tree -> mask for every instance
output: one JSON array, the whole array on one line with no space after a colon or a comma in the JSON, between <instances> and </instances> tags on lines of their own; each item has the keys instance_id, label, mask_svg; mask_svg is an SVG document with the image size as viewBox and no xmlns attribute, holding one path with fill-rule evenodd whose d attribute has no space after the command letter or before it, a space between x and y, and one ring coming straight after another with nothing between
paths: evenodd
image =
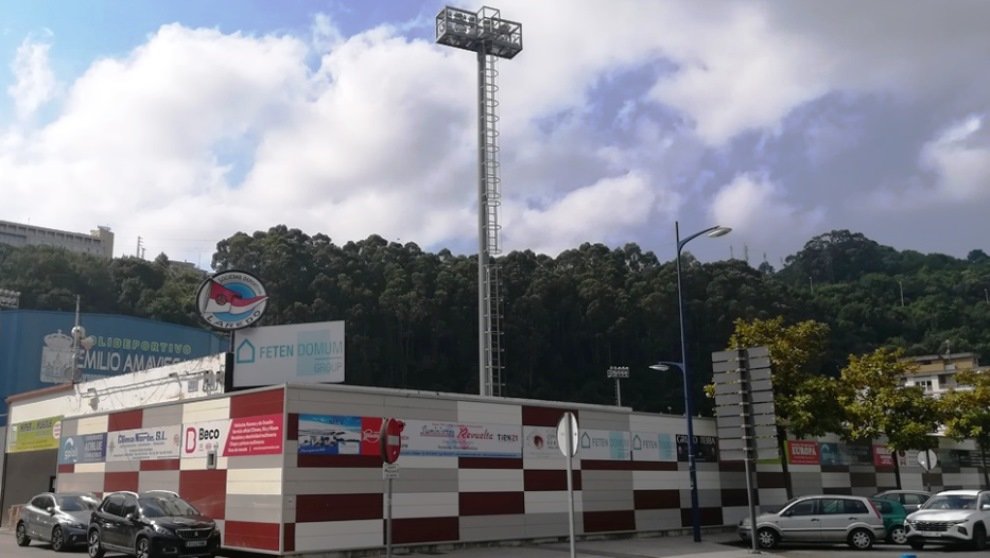
<instances>
[{"instance_id":1,"label":"tree","mask_svg":"<svg viewBox=\"0 0 990 558\"><path fill-rule=\"evenodd\" d=\"M808 320L787 326L782 316L770 319L736 320L734 332L728 341L731 348L743 348L767 346L770 354L775 411L780 429L799 438L818 436L837 431L841 417L833 403L837 388L833 379L820 374L820 365L828 338L829 328L824 323Z\"/></svg>"},{"instance_id":2,"label":"tree","mask_svg":"<svg viewBox=\"0 0 990 558\"><path fill-rule=\"evenodd\" d=\"M957 440L974 439L978 446L984 478L984 487L990 487L990 474L987 469L987 453L990 448L990 374L980 373L970 370L963 370L956 374L957 385L968 385L973 389L955 389L943 394L939 400L939 405L943 418L946 435Z\"/></svg>"},{"instance_id":3,"label":"tree","mask_svg":"<svg viewBox=\"0 0 990 558\"><path fill-rule=\"evenodd\" d=\"M898 451L910 449L931 449L937 446L937 439L932 436L939 424L938 404L935 399L926 396L921 386L903 386L902 378L913 370L914 364L904 360L900 349L880 348L862 356L850 355L848 365L841 371L838 401L846 417L841 433L848 440L872 440L885 436L891 449Z\"/></svg>"}]
</instances>

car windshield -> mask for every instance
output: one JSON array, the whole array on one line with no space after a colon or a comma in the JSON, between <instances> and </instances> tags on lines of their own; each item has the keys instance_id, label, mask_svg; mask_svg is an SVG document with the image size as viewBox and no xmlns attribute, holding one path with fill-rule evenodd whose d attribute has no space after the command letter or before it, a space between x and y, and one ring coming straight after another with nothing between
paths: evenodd
<instances>
[{"instance_id":1,"label":"car windshield","mask_svg":"<svg viewBox=\"0 0 990 558\"><path fill-rule=\"evenodd\" d=\"M84 495L61 495L56 497L57 502L60 509L65 512L86 511L95 509L99 504L93 497Z\"/></svg>"},{"instance_id":2,"label":"car windshield","mask_svg":"<svg viewBox=\"0 0 990 558\"><path fill-rule=\"evenodd\" d=\"M150 518L172 516L192 516L199 515L198 510L190 504L179 498L174 496L154 495L147 495L139 498L139 504L145 516Z\"/></svg>"},{"instance_id":3,"label":"car windshield","mask_svg":"<svg viewBox=\"0 0 990 558\"><path fill-rule=\"evenodd\" d=\"M970 495L935 495L924 504L923 509L930 510L969 510L976 509L976 496Z\"/></svg>"}]
</instances>

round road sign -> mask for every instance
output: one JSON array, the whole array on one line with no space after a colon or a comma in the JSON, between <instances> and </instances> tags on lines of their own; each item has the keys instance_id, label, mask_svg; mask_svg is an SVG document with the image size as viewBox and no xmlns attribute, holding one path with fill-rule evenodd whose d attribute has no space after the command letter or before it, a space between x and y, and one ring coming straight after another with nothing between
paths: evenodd
<instances>
[{"instance_id":1,"label":"round road sign","mask_svg":"<svg viewBox=\"0 0 990 558\"><path fill-rule=\"evenodd\" d=\"M400 454L401 448L401 434L405 425L402 421L392 418L388 418L383 421L380 439L382 459L389 464L395 463Z\"/></svg>"},{"instance_id":2,"label":"round road sign","mask_svg":"<svg viewBox=\"0 0 990 558\"><path fill-rule=\"evenodd\" d=\"M562 416L557 427L557 434L558 446L562 454L566 457L572 457L576 454L578 446L579 429L575 415L571 412L565 412ZM570 430L570 439L568 439L568 430Z\"/></svg>"},{"instance_id":3,"label":"round road sign","mask_svg":"<svg viewBox=\"0 0 990 558\"><path fill-rule=\"evenodd\" d=\"M937 466L938 460L936 452L930 449L922 451L918 453L918 462L921 467L927 471L930 471Z\"/></svg>"}]
</instances>

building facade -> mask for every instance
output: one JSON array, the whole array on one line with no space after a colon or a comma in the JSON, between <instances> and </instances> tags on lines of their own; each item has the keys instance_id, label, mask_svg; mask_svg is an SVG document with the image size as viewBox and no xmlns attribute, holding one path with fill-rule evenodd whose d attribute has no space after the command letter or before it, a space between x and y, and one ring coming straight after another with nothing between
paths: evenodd
<instances>
[{"instance_id":1,"label":"building facade","mask_svg":"<svg viewBox=\"0 0 990 558\"><path fill-rule=\"evenodd\" d=\"M110 228L105 226L99 226L88 234L47 228L0 220L0 243L18 247L29 246L49 246L63 248L72 252L87 254L108 259L113 258L114 235Z\"/></svg>"},{"instance_id":2,"label":"building facade","mask_svg":"<svg viewBox=\"0 0 990 558\"><path fill-rule=\"evenodd\" d=\"M62 491L174 490L219 522L225 548L275 555L323 555L382 548L385 544L386 493L379 433L384 417L405 422L392 497L393 544L404 546L452 545L562 538L568 535L567 464L557 445L556 425L566 410L578 415L580 447L572 463L576 535L586 537L642 533L688 533L692 519L685 417L642 413L621 407L326 384L283 384L230 392L229 362L219 359L195 361L16 396L10 402L3 511L53 484ZM881 444L845 444L836 439L786 441L787 474L779 461L757 463L754 486L759 509L779 508L792 495L823 493L869 495L890 488L954 488L979 486L980 476L972 449L944 440L938 472L924 473L913 455L894 456ZM720 461L715 420L699 418L694 424L700 516L703 527L723 531L748 515L747 484L742 461Z\"/></svg>"},{"instance_id":3,"label":"building facade","mask_svg":"<svg viewBox=\"0 0 990 558\"><path fill-rule=\"evenodd\" d=\"M967 389L966 385L961 385L956 382L956 374L961 371L966 370L984 371L987 367L980 366L977 355L969 352L951 353L939 355L928 355L906 358L918 368L904 377L904 385L922 387L927 394L937 397L943 393L955 389Z\"/></svg>"}]
</instances>

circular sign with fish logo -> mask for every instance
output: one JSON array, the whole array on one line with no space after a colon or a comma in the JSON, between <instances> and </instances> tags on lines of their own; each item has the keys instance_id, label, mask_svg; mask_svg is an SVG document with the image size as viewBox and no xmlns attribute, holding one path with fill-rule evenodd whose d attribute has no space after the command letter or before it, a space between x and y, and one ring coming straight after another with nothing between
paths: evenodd
<instances>
[{"instance_id":1,"label":"circular sign with fish logo","mask_svg":"<svg viewBox=\"0 0 990 558\"><path fill-rule=\"evenodd\" d=\"M197 297L198 310L203 319L215 329L229 331L248 327L260 319L263 315L267 306L268 296L260 280L248 273L240 271L225 271L216 274L209 278L200 286Z\"/></svg>"}]
</instances>

